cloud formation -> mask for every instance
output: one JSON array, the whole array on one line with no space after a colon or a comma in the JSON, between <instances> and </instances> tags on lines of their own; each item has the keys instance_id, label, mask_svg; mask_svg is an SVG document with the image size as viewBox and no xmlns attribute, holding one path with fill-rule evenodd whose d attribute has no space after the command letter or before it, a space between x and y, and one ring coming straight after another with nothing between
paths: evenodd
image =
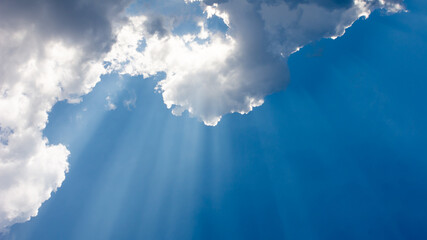
<instances>
[{"instance_id":1,"label":"cloud formation","mask_svg":"<svg viewBox=\"0 0 427 240\"><path fill-rule=\"evenodd\" d=\"M236 112L244 114L263 104L265 96L285 88L289 78L286 62L289 55L308 43L323 38L335 38L341 36L350 25L362 16L366 17L377 8L392 13L404 10L400 0L200 0L150 1L151 8L141 10L141 14L130 16L127 22L122 13L131 0L0 0L0 217L0 231L4 231L13 224L26 221L37 214L38 209L63 182L68 168L67 158L70 153L64 145L51 145L42 133L48 121L48 113L56 102L66 100L71 103L78 103L81 96L90 92L103 74L115 71L123 74L151 76L165 71L167 77L159 82L156 88L162 95L166 105L177 116L185 111L201 120L207 125L215 126L224 114ZM226 30L210 28L209 21L215 21ZM124 103L128 107L135 104L135 99ZM196 7L199 13L182 10ZM107 103L112 110L115 106L108 97ZM187 24L194 27L182 28ZM109 62L105 67L103 61Z\"/></svg>"},{"instance_id":2,"label":"cloud formation","mask_svg":"<svg viewBox=\"0 0 427 240\"><path fill-rule=\"evenodd\" d=\"M0 140L0 232L15 223L26 221L37 214L39 208L62 183L68 170L67 160L69 152L64 145L51 145L42 134L48 120L48 113L56 102L63 100L75 103L80 101L79 97L90 92L105 71L101 61L114 42L114 27L125 20L120 16L128 1L118 1L114 0L102 1L8 0L0 0Z\"/></svg>"},{"instance_id":3,"label":"cloud formation","mask_svg":"<svg viewBox=\"0 0 427 240\"><path fill-rule=\"evenodd\" d=\"M177 36L170 33L166 36L151 33L146 30L147 18L143 17L132 17L129 24L118 34L118 41L106 59L112 63L110 69L118 70L121 74L142 75L150 76L163 71L167 73L167 78L159 82L157 89L162 93L164 101L168 108L173 108L172 112L176 115L180 115L185 110L201 119L208 125L216 125L223 114L231 112L247 113L254 107L261 105L265 94L271 93L276 89L284 88L286 82L275 80L279 78L287 78L287 68L281 63L279 58L254 45L256 42L240 45L236 44L236 39L227 35L215 34L204 30L203 22L201 25L201 30L197 35L190 34L182 36ZM147 45L144 50L138 52L138 46L143 39ZM252 37L263 36L253 32ZM257 55L256 60L252 56Z\"/></svg>"},{"instance_id":4,"label":"cloud formation","mask_svg":"<svg viewBox=\"0 0 427 240\"><path fill-rule=\"evenodd\" d=\"M165 105L176 115L180 115L185 111L202 120L206 125L215 126L224 114L237 112L243 114L250 112L255 107L262 105L265 96L284 89L289 79L286 62L288 57L308 43L324 38L336 38L343 35L346 29L361 17L367 18L375 9L385 9L389 14L404 10L401 1L391 0L303 0L187 0L186 4L199 4L205 14L205 19L196 17L192 20L197 22L199 27L198 32L178 33L174 30L181 24L178 17L159 12L156 13L157 19L152 19L150 15L134 16L118 35L118 40L105 60L111 63L108 70L124 74L149 76L162 72L166 72L166 78L158 83L157 90L162 94ZM208 28L208 19L216 17L229 27L226 32L215 31Z\"/></svg>"}]
</instances>

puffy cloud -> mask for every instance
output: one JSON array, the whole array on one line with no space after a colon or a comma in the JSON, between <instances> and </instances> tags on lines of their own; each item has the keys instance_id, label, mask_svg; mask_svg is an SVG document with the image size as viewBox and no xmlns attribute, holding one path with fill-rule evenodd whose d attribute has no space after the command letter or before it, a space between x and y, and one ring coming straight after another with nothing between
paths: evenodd
<instances>
[{"instance_id":1,"label":"puffy cloud","mask_svg":"<svg viewBox=\"0 0 427 240\"><path fill-rule=\"evenodd\" d=\"M155 87L161 94L166 105L176 116L185 111L202 120L206 125L216 125L224 114L236 112L244 114L263 104L265 95L284 89L289 80L286 62L288 56L310 42L323 38L335 38L341 36L352 23L362 16L367 17L376 9L382 8L391 13L404 10L401 1L395 0L198 0L152 1L150 10L141 10L141 15L131 17L123 27L117 28L125 21L120 14L127 5L129 0L0 0L0 112L0 221L0 232L15 223L26 221L37 214L38 209L62 183L68 170L67 160L69 152L64 145L51 145L42 133L48 121L48 113L57 101L65 100L75 104L96 85L102 74L114 71L124 74L149 76L165 71L166 77ZM223 22L228 29L224 32L210 29L208 18ZM188 19L196 24L197 30L182 31L178 29ZM191 11L185 12L186 2L190 8L198 4L205 15ZM123 104L130 106L134 104L133 100ZM104 60L109 62L106 70L103 64ZM106 102L113 104L109 98Z\"/></svg>"},{"instance_id":2,"label":"puffy cloud","mask_svg":"<svg viewBox=\"0 0 427 240\"><path fill-rule=\"evenodd\" d=\"M346 29L361 17L367 18L374 9L384 9L388 12L392 13L404 10L401 1L393 0L302 0L185 0L189 4L199 3L205 14L205 19L193 18L198 22L199 32L189 32L185 34L174 33L174 28L178 26L175 16L164 15L153 20L145 15L131 17L129 24L119 31L117 42L105 60L111 63L108 71L117 71L123 74L150 76L160 72L166 72L166 78L159 82L156 89L160 92L167 107L172 109L172 114L179 115L185 111L199 118L207 125L215 126L224 114L237 112L243 114L250 112L253 108L262 105L266 95L283 89L289 80L286 62L289 56L310 42L324 38L336 38L343 35ZM207 29L207 19L215 17L221 19L229 29L224 33Z\"/></svg>"},{"instance_id":3,"label":"puffy cloud","mask_svg":"<svg viewBox=\"0 0 427 240\"><path fill-rule=\"evenodd\" d=\"M120 15L126 5L126 1L100 1L10 0L0 0L0 133L0 231L5 231L12 224L29 220L31 216L36 216L39 208L62 183L68 170L67 160L69 152L65 146L49 144L48 140L41 134L48 120L48 113L57 101L66 100L73 103L80 101L79 97L89 92L100 79L100 75L105 72L102 62L105 53L109 51L114 41L114 27L122 22Z\"/></svg>"},{"instance_id":4,"label":"puffy cloud","mask_svg":"<svg viewBox=\"0 0 427 240\"><path fill-rule=\"evenodd\" d=\"M142 74L148 76L161 72L166 72L166 78L158 83L157 90L162 93L164 101L168 108L172 108L172 113L179 116L184 110L203 120L206 125L216 125L224 114L232 112L247 113L256 107L261 105L265 96L285 87L288 77L288 73L285 63L281 57L267 51L267 39L263 33L262 18L249 18L244 20L246 24L254 26L254 29L241 29L245 34L231 35L211 32L206 29L206 22L199 22L200 31L197 33L181 35L175 35L171 33L160 35L146 28L147 17L139 16L130 18L130 23L121 30L118 36L118 40L109 55L105 60L111 62L109 69L118 71L123 74L137 75ZM246 2L241 2L239 7L249 14L253 13L253 5ZM141 41L145 43L144 49L138 51Z\"/></svg>"}]
</instances>

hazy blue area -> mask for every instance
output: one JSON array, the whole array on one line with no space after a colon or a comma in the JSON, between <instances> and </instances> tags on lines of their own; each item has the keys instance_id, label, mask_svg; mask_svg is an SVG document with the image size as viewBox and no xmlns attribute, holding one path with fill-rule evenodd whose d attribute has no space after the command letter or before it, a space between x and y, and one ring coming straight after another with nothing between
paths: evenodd
<instances>
[{"instance_id":1,"label":"hazy blue area","mask_svg":"<svg viewBox=\"0 0 427 240\"><path fill-rule=\"evenodd\" d=\"M267 97L265 104L247 115L226 115L217 127L207 127L194 118L173 116L153 89L160 77L150 79L107 77L78 105L58 103L49 116L50 122L44 133L52 143L65 143L70 150L70 170L62 187L41 207L37 217L26 223L13 226L10 235L11 239L230 239L427 239L427 38L427 7L424 1L406 1L410 13L385 16L375 12L367 21L358 21L343 37L336 40L323 40L306 47L289 58L291 81L286 91ZM107 111L105 105L108 95L117 106L115 111ZM124 106L122 101L136 99L135 105Z\"/></svg>"}]
</instances>

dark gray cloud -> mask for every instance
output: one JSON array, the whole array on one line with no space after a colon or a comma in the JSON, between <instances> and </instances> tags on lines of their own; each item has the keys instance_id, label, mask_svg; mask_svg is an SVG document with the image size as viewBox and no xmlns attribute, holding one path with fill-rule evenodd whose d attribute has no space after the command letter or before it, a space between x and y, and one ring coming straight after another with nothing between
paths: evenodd
<instances>
[{"instance_id":1,"label":"dark gray cloud","mask_svg":"<svg viewBox=\"0 0 427 240\"><path fill-rule=\"evenodd\" d=\"M169 32L166 25L164 17L152 15L154 16L149 16L147 20L144 24L145 28L149 34L154 35L156 34L161 38L165 37Z\"/></svg>"},{"instance_id":2,"label":"dark gray cloud","mask_svg":"<svg viewBox=\"0 0 427 240\"><path fill-rule=\"evenodd\" d=\"M64 41L84 45L94 51L102 52L108 50L111 45L114 41L114 37L112 33L113 28L112 24L120 20L120 14L132 0L0 0L0 28L6 29L31 27L36 29L37 37L45 39L58 38Z\"/></svg>"}]
</instances>

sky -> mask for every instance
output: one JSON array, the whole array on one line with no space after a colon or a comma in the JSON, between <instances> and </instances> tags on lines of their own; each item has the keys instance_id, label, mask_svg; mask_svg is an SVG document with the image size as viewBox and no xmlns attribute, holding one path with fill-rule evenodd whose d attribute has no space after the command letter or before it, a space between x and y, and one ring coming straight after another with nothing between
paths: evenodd
<instances>
[{"instance_id":1,"label":"sky","mask_svg":"<svg viewBox=\"0 0 427 240\"><path fill-rule=\"evenodd\" d=\"M426 81L427 4L421 0L391 1L296 1L292 0L166 1L23 1L0 0L0 25L0 111L0 239L351 239L427 239L427 108Z\"/></svg>"}]
</instances>

